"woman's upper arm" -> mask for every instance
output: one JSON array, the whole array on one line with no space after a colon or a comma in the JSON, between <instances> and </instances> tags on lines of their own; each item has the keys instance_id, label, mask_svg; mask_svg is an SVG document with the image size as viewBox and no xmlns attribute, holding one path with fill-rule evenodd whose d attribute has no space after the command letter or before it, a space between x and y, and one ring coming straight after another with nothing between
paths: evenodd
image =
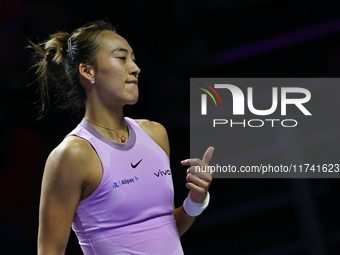
<instances>
[{"instance_id":1,"label":"woman's upper arm","mask_svg":"<svg viewBox=\"0 0 340 255\"><path fill-rule=\"evenodd\" d=\"M46 163L42 184L40 205L39 222L38 247L38 254L64 254L69 237L72 221L81 196L82 190L86 182L86 171L84 171L84 166L86 169L86 148L85 141L82 141L78 138L70 138L61 143L49 156Z\"/></svg>"}]
</instances>

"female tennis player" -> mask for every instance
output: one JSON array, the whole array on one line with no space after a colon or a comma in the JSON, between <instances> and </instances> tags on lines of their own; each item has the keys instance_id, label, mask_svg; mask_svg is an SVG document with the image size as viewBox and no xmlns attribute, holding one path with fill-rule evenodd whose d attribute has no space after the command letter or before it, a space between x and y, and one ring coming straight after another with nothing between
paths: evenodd
<instances>
[{"instance_id":1,"label":"female tennis player","mask_svg":"<svg viewBox=\"0 0 340 255\"><path fill-rule=\"evenodd\" d=\"M169 144L166 130L161 124L147 120L134 120L123 115L123 106L137 103L138 97L138 78L141 71L135 62L134 52L126 40L115 32L109 23L102 21L96 21L85 25L72 33L60 32L51 35L50 39L40 44L31 43L37 58L37 73L41 91L42 111L48 103L48 91L54 88L64 103L63 107L78 110L84 108L86 113L80 124L52 151L47 160L42 181L40 208L38 242L38 255L64 254L68 240L71 227L75 231L84 254L88 255L131 254L183 254L180 237L191 225L196 217L206 208L209 202L208 188L212 180L210 173L195 172L195 166L208 166L213 153L213 147L208 148L202 160L196 159L183 160L182 164L188 166L186 187L191 191L181 207L174 208L174 193L169 161Z\"/></svg>"}]
</instances>

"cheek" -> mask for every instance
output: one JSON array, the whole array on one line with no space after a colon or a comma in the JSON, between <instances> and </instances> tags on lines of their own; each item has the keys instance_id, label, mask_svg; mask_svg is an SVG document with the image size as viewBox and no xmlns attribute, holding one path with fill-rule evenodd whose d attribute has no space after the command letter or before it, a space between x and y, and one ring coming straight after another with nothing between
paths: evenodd
<instances>
[{"instance_id":1,"label":"cheek","mask_svg":"<svg viewBox=\"0 0 340 255\"><path fill-rule=\"evenodd\" d=\"M111 69L106 67L103 67L99 69L98 72L98 73L103 75L106 76L110 75L112 72L112 70Z\"/></svg>"},{"instance_id":2,"label":"cheek","mask_svg":"<svg viewBox=\"0 0 340 255\"><path fill-rule=\"evenodd\" d=\"M125 75L127 71L127 69L125 70L121 70L119 74L120 74L120 77L125 77Z\"/></svg>"}]
</instances>

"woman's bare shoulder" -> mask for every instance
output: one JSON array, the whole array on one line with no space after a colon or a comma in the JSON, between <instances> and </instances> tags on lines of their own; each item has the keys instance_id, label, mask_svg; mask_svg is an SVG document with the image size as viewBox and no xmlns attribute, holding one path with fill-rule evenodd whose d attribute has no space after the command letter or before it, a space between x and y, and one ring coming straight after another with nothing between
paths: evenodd
<instances>
[{"instance_id":1,"label":"woman's bare shoulder","mask_svg":"<svg viewBox=\"0 0 340 255\"><path fill-rule=\"evenodd\" d=\"M137 123L151 138L165 151L168 156L170 156L170 152L168 136L167 132L164 126L158 122L152 121L145 119L134 119Z\"/></svg>"},{"instance_id":2,"label":"woman's bare shoulder","mask_svg":"<svg viewBox=\"0 0 340 255\"><path fill-rule=\"evenodd\" d=\"M91 152L91 146L88 141L82 138L75 136L68 136L52 151L49 157L54 159L54 158L58 160L62 159L65 160L86 160L87 156L92 153Z\"/></svg>"},{"instance_id":3,"label":"woman's bare shoulder","mask_svg":"<svg viewBox=\"0 0 340 255\"><path fill-rule=\"evenodd\" d=\"M58 176L66 181L66 179L74 177L81 180L85 180L87 177L87 170L93 160L95 159L96 155L92 147L88 141L79 137L73 136L68 136L51 152L46 162L45 171L44 175L51 175Z\"/></svg>"}]
</instances>

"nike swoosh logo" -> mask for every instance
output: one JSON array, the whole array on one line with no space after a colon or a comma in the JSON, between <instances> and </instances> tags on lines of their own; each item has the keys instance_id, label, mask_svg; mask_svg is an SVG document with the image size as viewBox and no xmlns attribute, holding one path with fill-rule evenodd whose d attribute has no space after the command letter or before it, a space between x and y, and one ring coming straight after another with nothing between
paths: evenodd
<instances>
[{"instance_id":1,"label":"nike swoosh logo","mask_svg":"<svg viewBox=\"0 0 340 255\"><path fill-rule=\"evenodd\" d=\"M134 165L131 163L131 167L134 168L136 168L143 159L142 158L139 162Z\"/></svg>"}]
</instances>

